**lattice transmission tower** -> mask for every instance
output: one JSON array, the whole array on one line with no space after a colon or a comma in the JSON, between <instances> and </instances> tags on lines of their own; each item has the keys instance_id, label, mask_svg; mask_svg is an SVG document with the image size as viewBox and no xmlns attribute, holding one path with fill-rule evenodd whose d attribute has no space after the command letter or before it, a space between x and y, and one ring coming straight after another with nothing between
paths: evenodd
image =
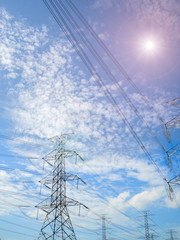
<instances>
[{"instance_id":1,"label":"lattice transmission tower","mask_svg":"<svg viewBox=\"0 0 180 240\"><path fill-rule=\"evenodd\" d=\"M102 240L107 240L106 233L106 218L104 214L102 217Z\"/></svg>"},{"instance_id":2,"label":"lattice transmission tower","mask_svg":"<svg viewBox=\"0 0 180 240\"><path fill-rule=\"evenodd\" d=\"M151 240L155 240L156 237L160 237L156 234L152 233L150 234Z\"/></svg>"},{"instance_id":3,"label":"lattice transmission tower","mask_svg":"<svg viewBox=\"0 0 180 240\"><path fill-rule=\"evenodd\" d=\"M146 210L144 213L145 227L145 238L146 240L150 240L149 226L148 219L148 214Z\"/></svg>"},{"instance_id":4,"label":"lattice transmission tower","mask_svg":"<svg viewBox=\"0 0 180 240\"><path fill-rule=\"evenodd\" d=\"M79 154L74 151L69 150L65 149L65 144L70 134L66 134L56 137L49 139L54 142L56 146L54 150L50 153L44 157L45 163L49 166L50 172L47 177L40 182L50 191L50 196L38 205L37 207L44 211L46 214L44 221L39 234L38 240L75 240L77 239L74 231L70 216L68 212L68 207L73 206L83 206L87 208L85 205L66 196L66 182L73 180L85 182L80 178L76 175L71 174L66 172L66 168L65 167L67 158L73 158L77 161L78 158L82 159Z\"/></svg>"},{"instance_id":5,"label":"lattice transmission tower","mask_svg":"<svg viewBox=\"0 0 180 240\"><path fill-rule=\"evenodd\" d=\"M175 238L176 231L175 231L171 229L167 232L169 234L169 238L166 240L176 240L177 238L176 236Z\"/></svg>"},{"instance_id":6,"label":"lattice transmission tower","mask_svg":"<svg viewBox=\"0 0 180 240\"><path fill-rule=\"evenodd\" d=\"M170 199L173 200L174 198L174 191L175 187L179 187L180 185L180 167L178 159L179 161L180 151L180 145L179 138L177 144L173 146L169 149L166 151L164 148L167 157L169 169L173 170L173 174L174 176L170 178L171 179L167 181L168 187L168 194ZM180 126L180 112L179 114L180 106L180 97L179 97L177 98L176 98L165 103L167 103L167 104L175 107L175 116L167 122L165 124L166 134L169 141L170 143L170 138L171 138L169 130L173 128L174 129L179 128Z\"/></svg>"},{"instance_id":7,"label":"lattice transmission tower","mask_svg":"<svg viewBox=\"0 0 180 240\"><path fill-rule=\"evenodd\" d=\"M145 236L139 238L141 238L146 240L150 240L151 238L149 229L149 225L148 216L152 216L146 211L144 211L144 214L139 217L144 217L144 225L140 227L145 229Z\"/></svg>"},{"instance_id":8,"label":"lattice transmission tower","mask_svg":"<svg viewBox=\"0 0 180 240\"><path fill-rule=\"evenodd\" d=\"M151 235L151 240L154 240L154 234L152 232L151 234L150 237Z\"/></svg>"}]
</instances>

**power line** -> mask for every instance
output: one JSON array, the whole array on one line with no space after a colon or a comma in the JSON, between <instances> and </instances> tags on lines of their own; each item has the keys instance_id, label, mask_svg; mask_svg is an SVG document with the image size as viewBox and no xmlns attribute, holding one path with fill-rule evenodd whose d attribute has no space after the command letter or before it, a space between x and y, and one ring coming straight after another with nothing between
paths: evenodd
<instances>
[{"instance_id":1,"label":"power line","mask_svg":"<svg viewBox=\"0 0 180 240\"><path fill-rule=\"evenodd\" d=\"M176 240L177 239L176 235L175 237L176 231L172 229L170 229L169 232L166 232L169 234L169 238L166 240Z\"/></svg>"},{"instance_id":2,"label":"power line","mask_svg":"<svg viewBox=\"0 0 180 240\"><path fill-rule=\"evenodd\" d=\"M31 230L37 232L38 230L33 228L22 225L18 224L14 222L8 221L4 219L0 219L0 221L5 223L12 224L12 225L20 227L26 229Z\"/></svg>"},{"instance_id":3,"label":"power line","mask_svg":"<svg viewBox=\"0 0 180 240\"><path fill-rule=\"evenodd\" d=\"M99 44L99 45L106 53L108 57L109 57L120 72L129 82L133 88L137 91L143 99L158 116L161 123L162 121L163 123L162 117L160 117L158 113L154 108L153 106L148 100L142 93L138 87L136 85L132 79L128 74L124 68L123 68L119 62L114 56L109 49L99 37L88 22L84 17L82 14L71 0L67 0L66 2L71 9L76 15L84 25L89 31L91 34Z\"/></svg>"},{"instance_id":4,"label":"power line","mask_svg":"<svg viewBox=\"0 0 180 240\"><path fill-rule=\"evenodd\" d=\"M0 190L0 192L1 192L7 195L11 195L10 196L14 195L13 198L14 199L19 200L17 201L23 202L29 205L26 206L30 207L29 201L28 203L26 200L21 200L23 199L19 197L21 196L25 196L29 198L33 198L37 199L38 198L37 196L33 196L28 194L24 194L19 192L14 192L6 190ZM6 201L4 202L3 203L3 204L7 204L8 202ZM13 204L9 203L13 206L15 205L12 203ZM18 197L20 198L17 198ZM32 205L31 206L32 208Z\"/></svg>"},{"instance_id":5,"label":"power line","mask_svg":"<svg viewBox=\"0 0 180 240\"><path fill-rule=\"evenodd\" d=\"M15 141L17 143L28 144L35 147L42 146L44 147L44 145L32 142L33 141L27 141L20 139L19 140L17 136L17 138L13 137L8 137L10 136L0 134L0 138L2 139L6 139L11 141Z\"/></svg>"},{"instance_id":6,"label":"power line","mask_svg":"<svg viewBox=\"0 0 180 240\"><path fill-rule=\"evenodd\" d=\"M132 231L131 233L132 229L131 231L130 229L119 224L117 224L108 219L107 218L107 222L112 225L118 229L123 231L124 232L134 236L136 236L136 233L135 235ZM91 212L95 215L100 218L103 216L99 214L90 208L88 208L90 212Z\"/></svg>"},{"instance_id":7,"label":"power line","mask_svg":"<svg viewBox=\"0 0 180 240\"><path fill-rule=\"evenodd\" d=\"M111 207L124 216L137 224L139 224L139 222L133 219L128 215L126 213L119 209L115 206L110 203L102 194L99 193L101 192L97 192L97 189L96 189L92 186L87 183L85 184L89 187L90 187L99 198L105 202L103 203L108 203ZM110 188L115 192L113 193L119 194L110 186L112 185L107 184L109 185L105 185ZM141 213L141 212L129 203L127 204L132 207L140 213ZM102 177L94 171L94 172L98 177L102 179ZM83 189L83 191L87 192L89 195L89 192L87 190ZM84 163L90 168L86 161ZM123 200L126 200L121 197L120 198ZM81 191L80 189L79 191Z\"/></svg>"},{"instance_id":8,"label":"power line","mask_svg":"<svg viewBox=\"0 0 180 240\"><path fill-rule=\"evenodd\" d=\"M36 236L32 235L19 232L15 231L13 231L9 229L1 228L0 226L0 230L13 233L25 236L27 237L31 237L36 238Z\"/></svg>"},{"instance_id":9,"label":"power line","mask_svg":"<svg viewBox=\"0 0 180 240\"><path fill-rule=\"evenodd\" d=\"M107 220L108 224L110 224L110 225L115 227L117 229L122 231L124 235L125 234L129 234L127 235L130 236L128 235L137 236L134 232L133 234L133 230L131 229L122 225L115 223L110 220ZM99 218L102 218L102 215L99 213L98 213L88 206L88 210L93 214ZM135 232L136 230L136 229L134 230Z\"/></svg>"},{"instance_id":10,"label":"power line","mask_svg":"<svg viewBox=\"0 0 180 240\"><path fill-rule=\"evenodd\" d=\"M113 205L109 202L107 201L109 200L105 199L105 197L98 192L96 191L98 190L96 190L91 186L87 184L95 193L99 198L100 196L101 202L103 200L104 203L108 203L113 209L121 214L132 221L132 222L136 222L134 223L139 224L139 222L138 222L133 219L128 215ZM88 193L90 193L86 190L82 190L85 191Z\"/></svg>"},{"instance_id":11,"label":"power line","mask_svg":"<svg viewBox=\"0 0 180 240\"><path fill-rule=\"evenodd\" d=\"M17 192L15 192L7 190L1 190L0 188L0 192L6 194L6 195L10 195L19 196L17 197L21 196L31 198L33 198L38 199L36 198L41 199L43 198L38 195L40 194L35 193L31 194L33 193L29 194L30 193L22 193L21 191ZM20 199L21 198L12 197L18 200L20 200ZM23 200L21 200L21 201L25 201Z\"/></svg>"},{"instance_id":12,"label":"power line","mask_svg":"<svg viewBox=\"0 0 180 240\"><path fill-rule=\"evenodd\" d=\"M107 88L103 80L96 70L93 65L76 38L68 25L58 9L58 8L55 0L55 4L52 0L50 0L50 4L48 4L47 0L43 0L45 4L55 19L58 24L61 28L65 35L71 43L82 60L91 74L95 79L102 90L113 106L113 107L121 118L126 126L127 126L129 130L147 157L150 161L155 167L160 176L166 181L167 181L162 172L154 160L151 156L142 142L136 133L128 120L117 103L115 99ZM61 21L63 22L64 26L62 25ZM49 7L51 3L52 7ZM52 8L54 8L54 12L53 10ZM64 27L65 25L66 29ZM66 30L67 28L68 32Z\"/></svg>"},{"instance_id":13,"label":"power line","mask_svg":"<svg viewBox=\"0 0 180 240\"><path fill-rule=\"evenodd\" d=\"M8 215L15 217L20 218L27 221L33 221L34 224L34 221L39 222L40 222L37 218L33 218L27 215L24 215L24 212L23 214L21 209L21 212L23 215L16 214L11 212L8 212Z\"/></svg>"},{"instance_id":14,"label":"power line","mask_svg":"<svg viewBox=\"0 0 180 240\"><path fill-rule=\"evenodd\" d=\"M42 158L33 157L25 156L14 155L10 154L4 154L0 153L0 156L9 158L13 158L17 159L15 158L23 159L27 159L34 168L35 166L35 170L31 170L34 171L35 173L35 171L39 173L40 170L42 172L43 171L42 168L41 168L38 166L34 164L32 160L33 160L37 159L35 160L40 159Z\"/></svg>"},{"instance_id":15,"label":"power line","mask_svg":"<svg viewBox=\"0 0 180 240\"><path fill-rule=\"evenodd\" d=\"M38 172L37 172L34 170L29 171L27 170L21 169L17 168L19 169L15 168L11 168L6 166L1 166L0 164L0 170L6 171L10 171L8 172L13 171L11 172L15 171L14 172L18 170L24 172L32 174L32 172L34 172L35 171L36 172L35 175L43 175L41 174Z\"/></svg>"},{"instance_id":16,"label":"power line","mask_svg":"<svg viewBox=\"0 0 180 240\"><path fill-rule=\"evenodd\" d=\"M124 90L119 83L116 78L112 73L107 65L102 58L98 53L94 47L86 36L83 31L76 31L76 34L78 34L85 45L89 50L103 69L108 77L117 88L122 95L123 97L133 110L134 112L140 120L144 123L151 134L155 139L160 146L162 151L162 147L164 148L161 143L159 139L154 134L149 126L146 121L139 112L138 110L133 103ZM61 11L74 29L80 29L79 25L78 24L61 0L59 3L55 0L57 6L59 7Z\"/></svg>"},{"instance_id":17,"label":"power line","mask_svg":"<svg viewBox=\"0 0 180 240\"><path fill-rule=\"evenodd\" d=\"M131 220L136 223L138 224L140 223L136 221L129 216L127 214L120 210L119 209L108 202L115 210L119 212L123 215ZM106 203L107 201L104 197L103 195L102 195L98 192L93 187L88 184L87 185L96 192L99 197L101 197L101 199L103 198ZM99 178L103 179L98 173L94 171L95 170L91 168L93 167L90 167L86 161L82 162L87 165L86 166L92 170ZM143 212L138 209L128 202L127 203L128 205L133 208L139 213L142 214ZM118 192L114 190L111 185L107 184L105 185L108 186L114 193L120 195L117 193ZM163 229L156 223L155 222L155 221L150 218L161 230L165 233ZM120 196L119 197L124 201L125 199Z\"/></svg>"},{"instance_id":18,"label":"power line","mask_svg":"<svg viewBox=\"0 0 180 240\"><path fill-rule=\"evenodd\" d=\"M11 158L15 158L28 159L38 159L40 158L34 157L28 157L17 155L6 154L0 153L0 156L5 157Z\"/></svg>"}]
</instances>

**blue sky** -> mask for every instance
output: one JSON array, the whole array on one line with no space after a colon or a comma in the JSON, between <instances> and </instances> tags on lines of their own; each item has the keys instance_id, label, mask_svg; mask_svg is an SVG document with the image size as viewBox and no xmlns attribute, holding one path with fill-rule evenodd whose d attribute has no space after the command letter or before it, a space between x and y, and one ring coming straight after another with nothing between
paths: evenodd
<instances>
[{"instance_id":1,"label":"blue sky","mask_svg":"<svg viewBox=\"0 0 180 240\"><path fill-rule=\"evenodd\" d=\"M177 116L179 108L170 101L179 97L180 54L179 50L180 36L179 30L180 24L180 19L179 15L180 5L178 1L155 0L125 1L106 0L74 1L76 6L131 78L141 92L145 96L146 100L130 85L128 80L118 69L81 23L79 30L73 29L75 34L79 31L83 31L110 71L109 78L97 60L93 57L85 45L81 42L83 48L104 83L104 87L99 87L96 74L91 75L47 9L42 1L19 1L2 0L0 4L0 81L1 85L0 92L0 211L0 239L5 240L29 239L37 239L44 217L43 213L37 211L36 205L49 193L44 190L41 196L39 181L48 173L48 169L43 170L43 162L42 157L52 150L53 145L48 138L66 133L74 133L67 144L67 148L77 151L85 161L75 164L73 159L67 161L67 171L78 175L88 183L76 190L76 185L68 183L67 190L68 196L77 200L89 207L89 211L83 209L78 217L78 209L74 208L69 209L75 231L78 239L101 239L101 216L105 214L107 218L107 233L108 239L129 239L142 237L144 233L142 216L144 211L149 211L152 215L149 220L150 224L150 232L159 235L159 239L164 239L168 237L167 230L174 229L177 233L180 238L180 192L178 187L174 186L174 201L168 198L167 186L162 177L166 177L168 181L179 173L178 156L172 156L172 170L168 166L167 156L161 146L167 151L174 146L179 143L179 128L169 128L171 142L167 140L164 124L159 120L160 116L165 123ZM125 123L104 94L105 88L110 92L131 128L140 141L136 141ZM150 52L145 45L150 39L154 44L154 49ZM142 150L141 142L147 151L146 155ZM112 79L117 79L117 84L112 83Z\"/></svg>"}]
</instances>

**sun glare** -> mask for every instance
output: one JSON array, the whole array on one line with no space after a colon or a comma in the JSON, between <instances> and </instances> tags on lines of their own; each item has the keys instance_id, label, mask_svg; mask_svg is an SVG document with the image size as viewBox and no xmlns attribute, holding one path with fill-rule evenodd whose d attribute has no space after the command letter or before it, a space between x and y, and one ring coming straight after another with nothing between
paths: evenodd
<instances>
[{"instance_id":1,"label":"sun glare","mask_svg":"<svg viewBox=\"0 0 180 240\"><path fill-rule=\"evenodd\" d=\"M147 54L153 54L157 53L158 49L156 40L155 40L151 38L152 39L144 39L143 43L142 44L143 51Z\"/></svg>"},{"instance_id":2,"label":"sun glare","mask_svg":"<svg viewBox=\"0 0 180 240\"><path fill-rule=\"evenodd\" d=\"M161 46L163 42L158 34L154 34L154 35L150 33L151 34L142 34L141 32L141 34L137 40L137 52L135 53L139 54L137 55L143 59L150 59L152 60L157 58L155 57L159 57L162 56L162 46Z\"/></svg>"},{"instance_id":3,"label":"sun glare","mask_svg":"<svg viewBox=\"0 0 180 240\"><path fill-rule=\"evenodd\" d=\"M152 40L148 40L146 41L144 46L147 51L153 51L155 48L155 42Z\"/></svg>"}]
</instances>

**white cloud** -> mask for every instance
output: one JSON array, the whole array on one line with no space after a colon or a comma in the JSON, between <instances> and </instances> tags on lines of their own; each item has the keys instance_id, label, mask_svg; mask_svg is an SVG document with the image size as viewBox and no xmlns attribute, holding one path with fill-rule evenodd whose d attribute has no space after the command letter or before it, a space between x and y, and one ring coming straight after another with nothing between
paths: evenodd
<instances>
[{"instance_id":1,"label":"white cloud","mask_svg":"<svg viewBox=\"0 0 180 240\"><path fill-rule=\"evenodd\" d=\"M173 189L173 191L174 191L172 195L173 199L172 197L172 201L171 199L167 197L165 200L166 206L169 208L179 208L180 206L180 190L177 188L179 187Z\"/></svg>"},{"instance_id":2,"label":"white cloud","mask_svg":"<svg viewBox=\"0 0 180 240\"><path fill-rule=\"evenodd\" d=\"M126 201L128 197L129 199L130 193L128 192L124 192L120 194L116 197L118 198L114 198L109 200L110 208L111 206L111 205L119 209L120 210L125 210L126 207L127 209L127 205Z\"/></svg>"},{"instance_id":3,"label":"white cloud","mask_svg":"<svg viewBox=\"0 0 180 240\"><path fill-rule=\"evenodd\" d=\"M151 188L141 192L142 193L137 194L130 199L129 202L130 204L140 210L148 209L146 208L158 200L160 200L164 194L164 188L162 187L157 187L155 188Z\"/></svg>"},{"instance_id":4,"label":"white cloud","mask_svg":"<svg viewBox=\"0 0 180 240\"><path fill-rule=\"evenodd\" d=\"M109 36L110 35L106 32L104 33L100 33L98 36L101 40L106 41L108 40Z\"/></svg>"}]
</instances>

